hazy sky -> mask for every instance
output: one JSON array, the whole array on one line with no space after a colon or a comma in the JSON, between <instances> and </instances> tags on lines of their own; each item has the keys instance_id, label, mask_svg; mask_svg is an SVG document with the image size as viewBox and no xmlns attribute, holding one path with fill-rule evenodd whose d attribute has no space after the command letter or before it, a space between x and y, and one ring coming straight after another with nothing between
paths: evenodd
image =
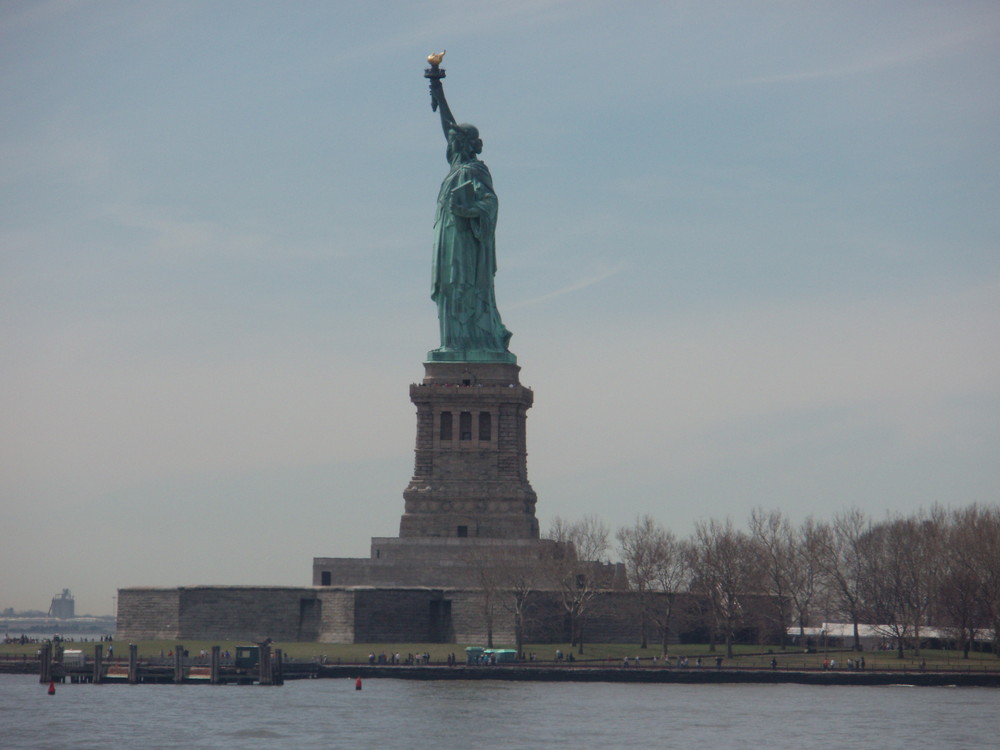
<instances>
[{"instance_id":1,"label":"hazy sky","mask_svg":"<svg viewBox=\"0 0 1000 750\"><path fill-rule=\"evenodd\" d=\"M499 197L497 298L535 404L528 417L529 474L542 523L594 513L616 528L647 512L684 536L698 519L731 517L742 525L753 507L780 508L796 521L858 506L874 515L999 501L1000 453L1000 6L995 2L602 2L543 0L487 2L4 1L0 16L0 607L43 609L64 586L75 592L78 612L110 613L119 586L206 584L310 584L313 556L367 556L370 536L396 536L412 462L416 415L407 395L437 337L436 309L429 298L433 203L447 167L444 142L422 75L427 53L447 48L445 87L456 118L479 126Z\"/></svg>"}]
</instances>

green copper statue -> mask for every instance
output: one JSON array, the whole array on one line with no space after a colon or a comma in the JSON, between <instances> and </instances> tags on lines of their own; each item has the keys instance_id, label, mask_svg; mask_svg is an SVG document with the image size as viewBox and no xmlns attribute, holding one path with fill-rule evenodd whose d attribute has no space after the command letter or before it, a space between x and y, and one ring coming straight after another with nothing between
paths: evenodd
<instances>
[{"instance_id":1,"label":"green copper statue","mask_svg":"<svg viewBox=\"0 0 1000 750\"><path fill-rule=\"evenodd\" d=\"M496 304L494 289L494 277L496 270L495 233L498 204L489 168L476 157L483 151L477 128L471 125L457 123L446 101L442 83L445 72L439 65L444 52L427 57L431 67L424 72L429 81L433 109L439 111L447 146L446 154L451 169L440 187L434 230L434 250L431 297L437 304L440 329L441 347L428 353L428 361L516 362L516 357L507 349L511 334L502 323Z\"/></svg>"}]
</instances>

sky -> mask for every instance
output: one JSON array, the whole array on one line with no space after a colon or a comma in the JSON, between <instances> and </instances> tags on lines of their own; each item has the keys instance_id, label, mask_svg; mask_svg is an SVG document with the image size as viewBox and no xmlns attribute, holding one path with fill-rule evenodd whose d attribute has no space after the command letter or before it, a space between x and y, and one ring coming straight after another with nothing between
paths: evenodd
<instances>
[{"instance_id":1,"label":"sky","mask_svg":"<svg viewBox=\"0 0 1000 750\"><path fill-rule=\"evenodd\" d=\"M561 0L354 2L219 0L5 0L0 12L0 608L47 609L52 595L70 587L79 613L111 614L118 587L214 584L310 585L312 557L367 557L371 536L396 536L413 462L415 411L407 395L439 333L429 285L436 191L447 170L444 140L422 76L427 53L447 49L445 90L456 118L479 126L499 199L497 300L534 405L528 415L528 465L541 525L596 514L614 531L647 513L682 537L709 518L745 523L753 508L779 509L795 522L860 507L874 517L1000 501L1000 5L993 2L870 1L616 2Z\"/></svg>"}]
</instances>

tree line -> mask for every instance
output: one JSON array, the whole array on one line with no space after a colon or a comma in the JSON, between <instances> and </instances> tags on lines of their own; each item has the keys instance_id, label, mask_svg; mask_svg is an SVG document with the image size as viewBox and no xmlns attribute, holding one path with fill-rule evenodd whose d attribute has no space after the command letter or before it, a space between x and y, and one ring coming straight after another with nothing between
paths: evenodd
<instances>
[{"instance_id":1,"label":"tree line","mask_svg":"<svg viewBox=\"0 0 1000 750\"><path fill-rule=\"evenodd\" d=\"M608 592L628 590L627 611L616 613L634 626L636 639L644 649L656 641L665 655L678 636L724 646L730 658L737 640L787 646L790 630L805 642L806 628L826 622L851 623L853 630L852 647L861 650L861 625L869 625L902 656L905 649L919 650L931 627L940 632L968 657L970 650L988 640L993 653L1000 654L1000 507L973 505L956 511L938 507L908 515L891 515L878 521L857 508L838 513L826 522L811 517L796 525L779 510L754 509L743 528L728 519L698 521L692 534L682 538L647 514L614 532L596 515L572 521L556 517L538 549L504 545L470 547L468 562L477 573L488 645L492 647L494 623L501 614L512 624L519 653L532 624L563 622L554 638L567 639L582 655L587 622L602 616Z\"/></svg>"},{"instance_id":2,"label":"tree line","mask_svg":"<svg viewBox=\"0 0 1000 750\"><path fill-rule=\"evenodd\" d=\"M809 518L795 525L779 510L754 509L743 529L729 521L698 521L692 535L682 539L647 515L616 531L617 549L637 604L637 635L645 648L648 632L656 633L664 651L674 633L677 601L697 602L711 639L726 643L729 656L737 633L751 626L785 646L788 627L797 628L804 637L806 626L829 622L852 623L854 649L861 648L859 625L869 624L896 647L901 658L905 648L919 649L930 627L942 629L966 656L978 641L991 640L993 653L1000 654L1000 507L974 505L954 511L940 508L876 520L857 508L845 511L824 522ZM604 539L603 554L610 552L610 531L592 518L575 531Z\"/></svg>"}]
</instances>

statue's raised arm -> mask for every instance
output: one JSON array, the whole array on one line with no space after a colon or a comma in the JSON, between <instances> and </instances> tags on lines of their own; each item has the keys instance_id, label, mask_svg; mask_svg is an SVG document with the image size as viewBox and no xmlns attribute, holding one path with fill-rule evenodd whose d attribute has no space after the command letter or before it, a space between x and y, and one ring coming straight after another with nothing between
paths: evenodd
<instances>
[{"instance_id":1,"label":"statue's raised arm","mask_svg":"<svg viewBox=\"0 0 1000 750\"><path fill-rule=\"evenodd\" d=\"M431 67L425 70L425 77L429 79L432 111L439 111L444 133L447 139L450 129L456 127L456 121L447 103L443 88L442 80L445 76L445 70L439 67L446 52L428 54L427 60Z\"/></svg>"},{"instance_id":2,"label":"statue's raised arm","mask_svg":"<svg viewBox=\"0 0 1000 750\"><path fill-rule=\"evenodd\" d=\"M439 111L443 130L446 138L448 137L449 131L455 128L457 124L455 119L446 100L441 80L437 80L432 80L431 86L432 106Z\"/></svg>"}]
</instances>

